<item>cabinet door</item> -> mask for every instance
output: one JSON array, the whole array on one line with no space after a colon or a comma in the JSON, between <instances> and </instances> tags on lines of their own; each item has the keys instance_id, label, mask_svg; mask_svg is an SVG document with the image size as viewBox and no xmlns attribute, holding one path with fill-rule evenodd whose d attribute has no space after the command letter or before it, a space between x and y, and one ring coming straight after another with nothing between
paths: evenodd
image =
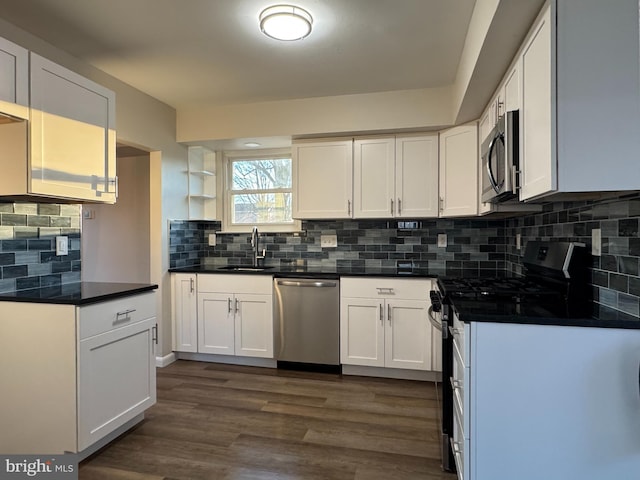
<instances>
[{"instance_id":1,"label":"cabinet door","mask_svg":"<svg viewBox=\"0 0 640 480\"><path fill-rule=\"evenodd\" d=\"M21 118L28 118L28 110L24 108L29 105L28 92L28 51L25 49L0 37L0 112L11 115L15 115Z\"/></svg>"},{"instance_id":2,"label":"cabinet door","mask_svg":"<svg viewBox=\"0 0 640 480\"><path fill-rule=\"evenodd\" d=\"M530 199L557 189L557 175L555 157L552 147L552 110L551 33L550 10L549 8L534 30L528 43L524 46L522 56L522 106L521 125L523 133L522 142L521 162L520 166L522 174L520 200Z\"/></svg>"},{"instance_id":3,"label":"cabinet door","mask_svg":"<svg viewBox=\"0 0 640 480\"><path fill-rule=\"evenodd\" d=\"M293 212L293 218L324 219L351 218L353 211L352 205L353 153L353 140L343 141L293 144L292 148L294 205Z\"/></svg>"},{"instance_id":4,"label":"cabinet door","mask_svg":"<svg viewBox=\"0 0 640 480\"><path fill-rule=\"evenodd\" d=\"M78 367L78 451L84 449L144 411L156 402L156 378L154 346L152 331L156 324L154 316L146 320L90 337L80 341Z\"/></svg>"},{"instance_id":5,"label":"cabinet door","mask_svg":"<svg viewBox=\"0 0 640 480\"><path fill-rule=\"evenodd\" d=\"M518 60L507 75L504 88L504 102L505 104L504 111L511 111L520 110L522 101L521 98L521 93L522 89L521 86L520 63Z\"/></svg>"},{"instance_id":6,"label":"cabinet door","mask_svg":"<svg viewBox=\"0 0 640 480\"><path fill-rule=\"evenodd\" d=\"M477 134L477 124L455 127L440 133L440 216L443 217L476 215L478 211L478 168L479 164Z\"/></svg>"},{"instance_id":7,"label":"cabinet door","mask_svg":"<svg viewBox=\"0 0 640 480\"><path fill-rule=\"evenodd\" d=\"M184 352L197 352L198 345L197 340L198 327L197 322L197 307L196 274L173 274L173 314L174 350Z\"/></svg>"},{"instance_id":8,"label":"cabinet door","mask_svg":"<svg viewBox=\"0 0 640 480\"><path fill-rule=\"evenodd\" d=\"M109 203L114 203L116 199L115 120L115 95L109 90L81 76L35 54L31 53L31 166L30 173L32 194Z\"/></svg>"},{"instance_id":9,"label":"cabinet door","mask_svg":"<svg viewBox=\"0 0 640 480\"><path fill-rule=\"evenodd\" d=\"M431 370L432 366L431 337L431 325L427 316L428 302L416 300L387 300L387 315L385 337L385 366L389 367L418 370Z\"/></svg>"},{"instance_id":10,"label":"cabinet door","mask_svg":"<svg viewBox=\"0 0 640 480\"><path fill-rule=\"evenodd\" d=\"M235 355L268 358L273 358L273 314L272 295L266 295L238 294L235 298L237 309L235 316Z\"/></svg>"},{"instance_id":11,"label":"cabinet door","mask_svg":"<svg viewBox=\"0 0 640 480\"><path fill-rule=\"evenodd\" d=\"M385 305L384 300L361 298L341 298L340 306L341 312L340 319L341 331L340 335L341 351L341 363L343 364L384 367L384 357L384 327Z\"/></svg>"},{"instance_id":12,"label":"cabinet door","mask_svg":"<svg viewBox=\"0 0 640 480\"><path fill-rule=\"evenodd\" d=\"M233 295L222 293L206 293L198 292L198 352L203 353L230 355L234 355L235 351L234 336L235 326L234 319L237 306Z\"/></svg>"},{"instance_id":13,"label":"cabinet door","mask_svg":"<svg viewBox=\"0 0 640 480\"><path fill-rule=\"evenodd\" d=\"M396 216L405 218L426 217L438 217L438 135L427 135L412 137L400 137L396 139Z\"/></svg>"},{"instance_id":14,"label":"cabinet door","mask_svg":"<svg viewBox=\"0 0 640 480\"><path fill-rule=\"evenodd\" d=\"M377 138L375 139L362 139L354 141L354 218L386 218L393 217L395 210L395 138Z\"/></svg>"}]
</instances>

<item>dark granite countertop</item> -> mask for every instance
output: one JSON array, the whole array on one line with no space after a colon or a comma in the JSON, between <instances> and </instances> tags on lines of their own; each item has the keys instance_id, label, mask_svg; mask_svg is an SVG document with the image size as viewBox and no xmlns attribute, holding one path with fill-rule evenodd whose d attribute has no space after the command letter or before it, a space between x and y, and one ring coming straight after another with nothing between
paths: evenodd
<instances>
[{"instance_id":1,"label":"dark granite countertop","mask_svg":"<svg viewBox=\"0 0 640 480\"><path fill-rule=\"evenodd\" d=\"M640 329L640 318L619 311L594 302L586 301L580 309L582 311L568 311L564 302L532 303L519 304L515 302L505 301L481 301L465 299L454 299L452 303L454 311L458 314L460 320L466 323L475 322L484 322L530 324L585 327L612 328Z\"/></svg>"},{"instance_id":2,"label":"dark granite countertop","mask_svg":"<svg viewBox=\"0 0 640 480\"><path fill-rule=\"evenodd\" d=\"M438 276L427 269L419 268L404 269L402 268L364 268L354 267L322 268L299 266L284 266L272 267L258 271L234 270L224 269L225 266L204 265L198 266L174 268L168 270L172 273L222 274L236 274L267 275L283 277L294 277L335 278L341 276L374 276L387 277L418 278L435 278Z\"/></svg>"},{"instance_id":3,"label":"dark granite countertop","mask_svg":"<svg viewBox=\"0 0 640 480\"><path fill-rule=\"evenodd\" d=\"M122 283L92 282L79 282L62 285L43 287L13 292L0 293L0 301L41 303L76 305L80 306L109 300L154 290L159 286L152 284Z\"/></svg>"}]
</instances>

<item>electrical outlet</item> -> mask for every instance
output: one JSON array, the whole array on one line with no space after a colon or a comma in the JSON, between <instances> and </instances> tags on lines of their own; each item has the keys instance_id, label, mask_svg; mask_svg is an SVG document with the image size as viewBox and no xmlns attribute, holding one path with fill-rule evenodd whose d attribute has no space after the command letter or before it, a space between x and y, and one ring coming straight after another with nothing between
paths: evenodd
<instances>
[{"instance_id":1,"label":"electrical outlet","mask_svg":"<svg viewBox=\"0 0 640 480\"><path fill-rule=\"evenodd\" d=\"M337 247L337 235L321 235L321 248L333 248Z\"/></svg>"},{"instance_id":2,"label":"electrical outlet","mask_svg":"<svg viewBox=\"0 0 640 480\"><path fill-rule=\"evenodd\" d=\"M85 220L94 219L95 217L95 210L83 206L82 209L82 218Z\"/></svg>"},{"instance_id":3,"label":"electrical outlet","mask_svg":"<svg viewBox=\"0 0 640 480\"><path fill-rule=\"evenodd\" d=\"M215 246L216 244L216 234L214 233L210 233L208 236L208 245L211 246Z\"/></svg>"},{"instance_id":4,"label":"electrical outlet","mask_svg":"<svg viewBox=\"0 0 640 480\"><path fill-rule=\"evenodd\" d=\"M438 234L437 237L437 246L440 247L447 247L447 234L443 234Z\"/></svg>"},{"instance_id":5,"label":"electrical outlet","mask_svg":"<svg viewBox=\"0 0 640 480\"><path fill-rule=\"evenodd\" d=\"M68 255L68 237L66 236L56 236L56 255L59 256Z\"/></svg>"},{"instance_id":6,"label":"electrical outlet","mask_svg":"<svg viewBox=\"0 0 640 480\"><path fill-rule=\"evenodd\" d=\"M601 230L602 229L593 229L592 232L592 255L597 256L601 256L602 251Z\"/></svg>"}]
</instances>

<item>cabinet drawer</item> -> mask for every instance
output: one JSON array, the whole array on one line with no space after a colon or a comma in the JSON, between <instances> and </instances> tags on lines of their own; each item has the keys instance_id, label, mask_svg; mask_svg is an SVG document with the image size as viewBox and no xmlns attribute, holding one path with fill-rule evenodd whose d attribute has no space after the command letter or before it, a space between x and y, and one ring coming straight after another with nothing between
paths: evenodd
<instances>
[{"instance_id":1,"label":"cabinet drawer","mask_svg":"<svg viewBox=\"0 0 640 480\"><path fill-rule=\"evenodd\" d=\"M85 306L79 307L78 312L80 339L83 339L141 321L156 316L155 291L142 294L126 297Z\"/></svg>"},{"instance_id":2,"label":"cabinet drawer","mask_svg":"<svg viewBox=\"0 0 640 480\"><path fill-rule=\"evenodd\" d=\"M432 288L432 281L429 279L400 279L380 277L381 278L367 278L341 277L341 295L346 297L359 298L392 298L415 299L429 299L429 292Z\"/></svg>"},{"instance_id":3,"label":"cabinet drawer","mask_svg":"<svg viewBox=\"0 0 640 480\"><path fill-rule=\"evenodd\" d=\"M233 294L237 293L256 294L272 294L272 276L268 275L245 275L223 274L218 275L214 274L197 274L197 292L220 293L229 293Z\"/></svg>"}]
</instances>

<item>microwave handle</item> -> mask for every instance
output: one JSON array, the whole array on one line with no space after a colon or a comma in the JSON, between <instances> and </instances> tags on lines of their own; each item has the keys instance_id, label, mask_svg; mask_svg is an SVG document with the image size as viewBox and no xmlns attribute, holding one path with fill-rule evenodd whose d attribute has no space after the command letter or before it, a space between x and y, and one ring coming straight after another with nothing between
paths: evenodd
<instances>
[{"instance_id":1,"label":"microwave handle","mask_svg":"<svg viewBox=\"0 0 640 480\"><path fill-rule=\"evenodd\" d=\"M490 143L489 148L487 159L487 171L488 177L492 187L496 193L500 193L499 191L499 187L496 182L494 174L492 170L491 163L492 154L497 140L504 138L502 133L497 133L492 139Z\"/></svg>"}]
</instances>

